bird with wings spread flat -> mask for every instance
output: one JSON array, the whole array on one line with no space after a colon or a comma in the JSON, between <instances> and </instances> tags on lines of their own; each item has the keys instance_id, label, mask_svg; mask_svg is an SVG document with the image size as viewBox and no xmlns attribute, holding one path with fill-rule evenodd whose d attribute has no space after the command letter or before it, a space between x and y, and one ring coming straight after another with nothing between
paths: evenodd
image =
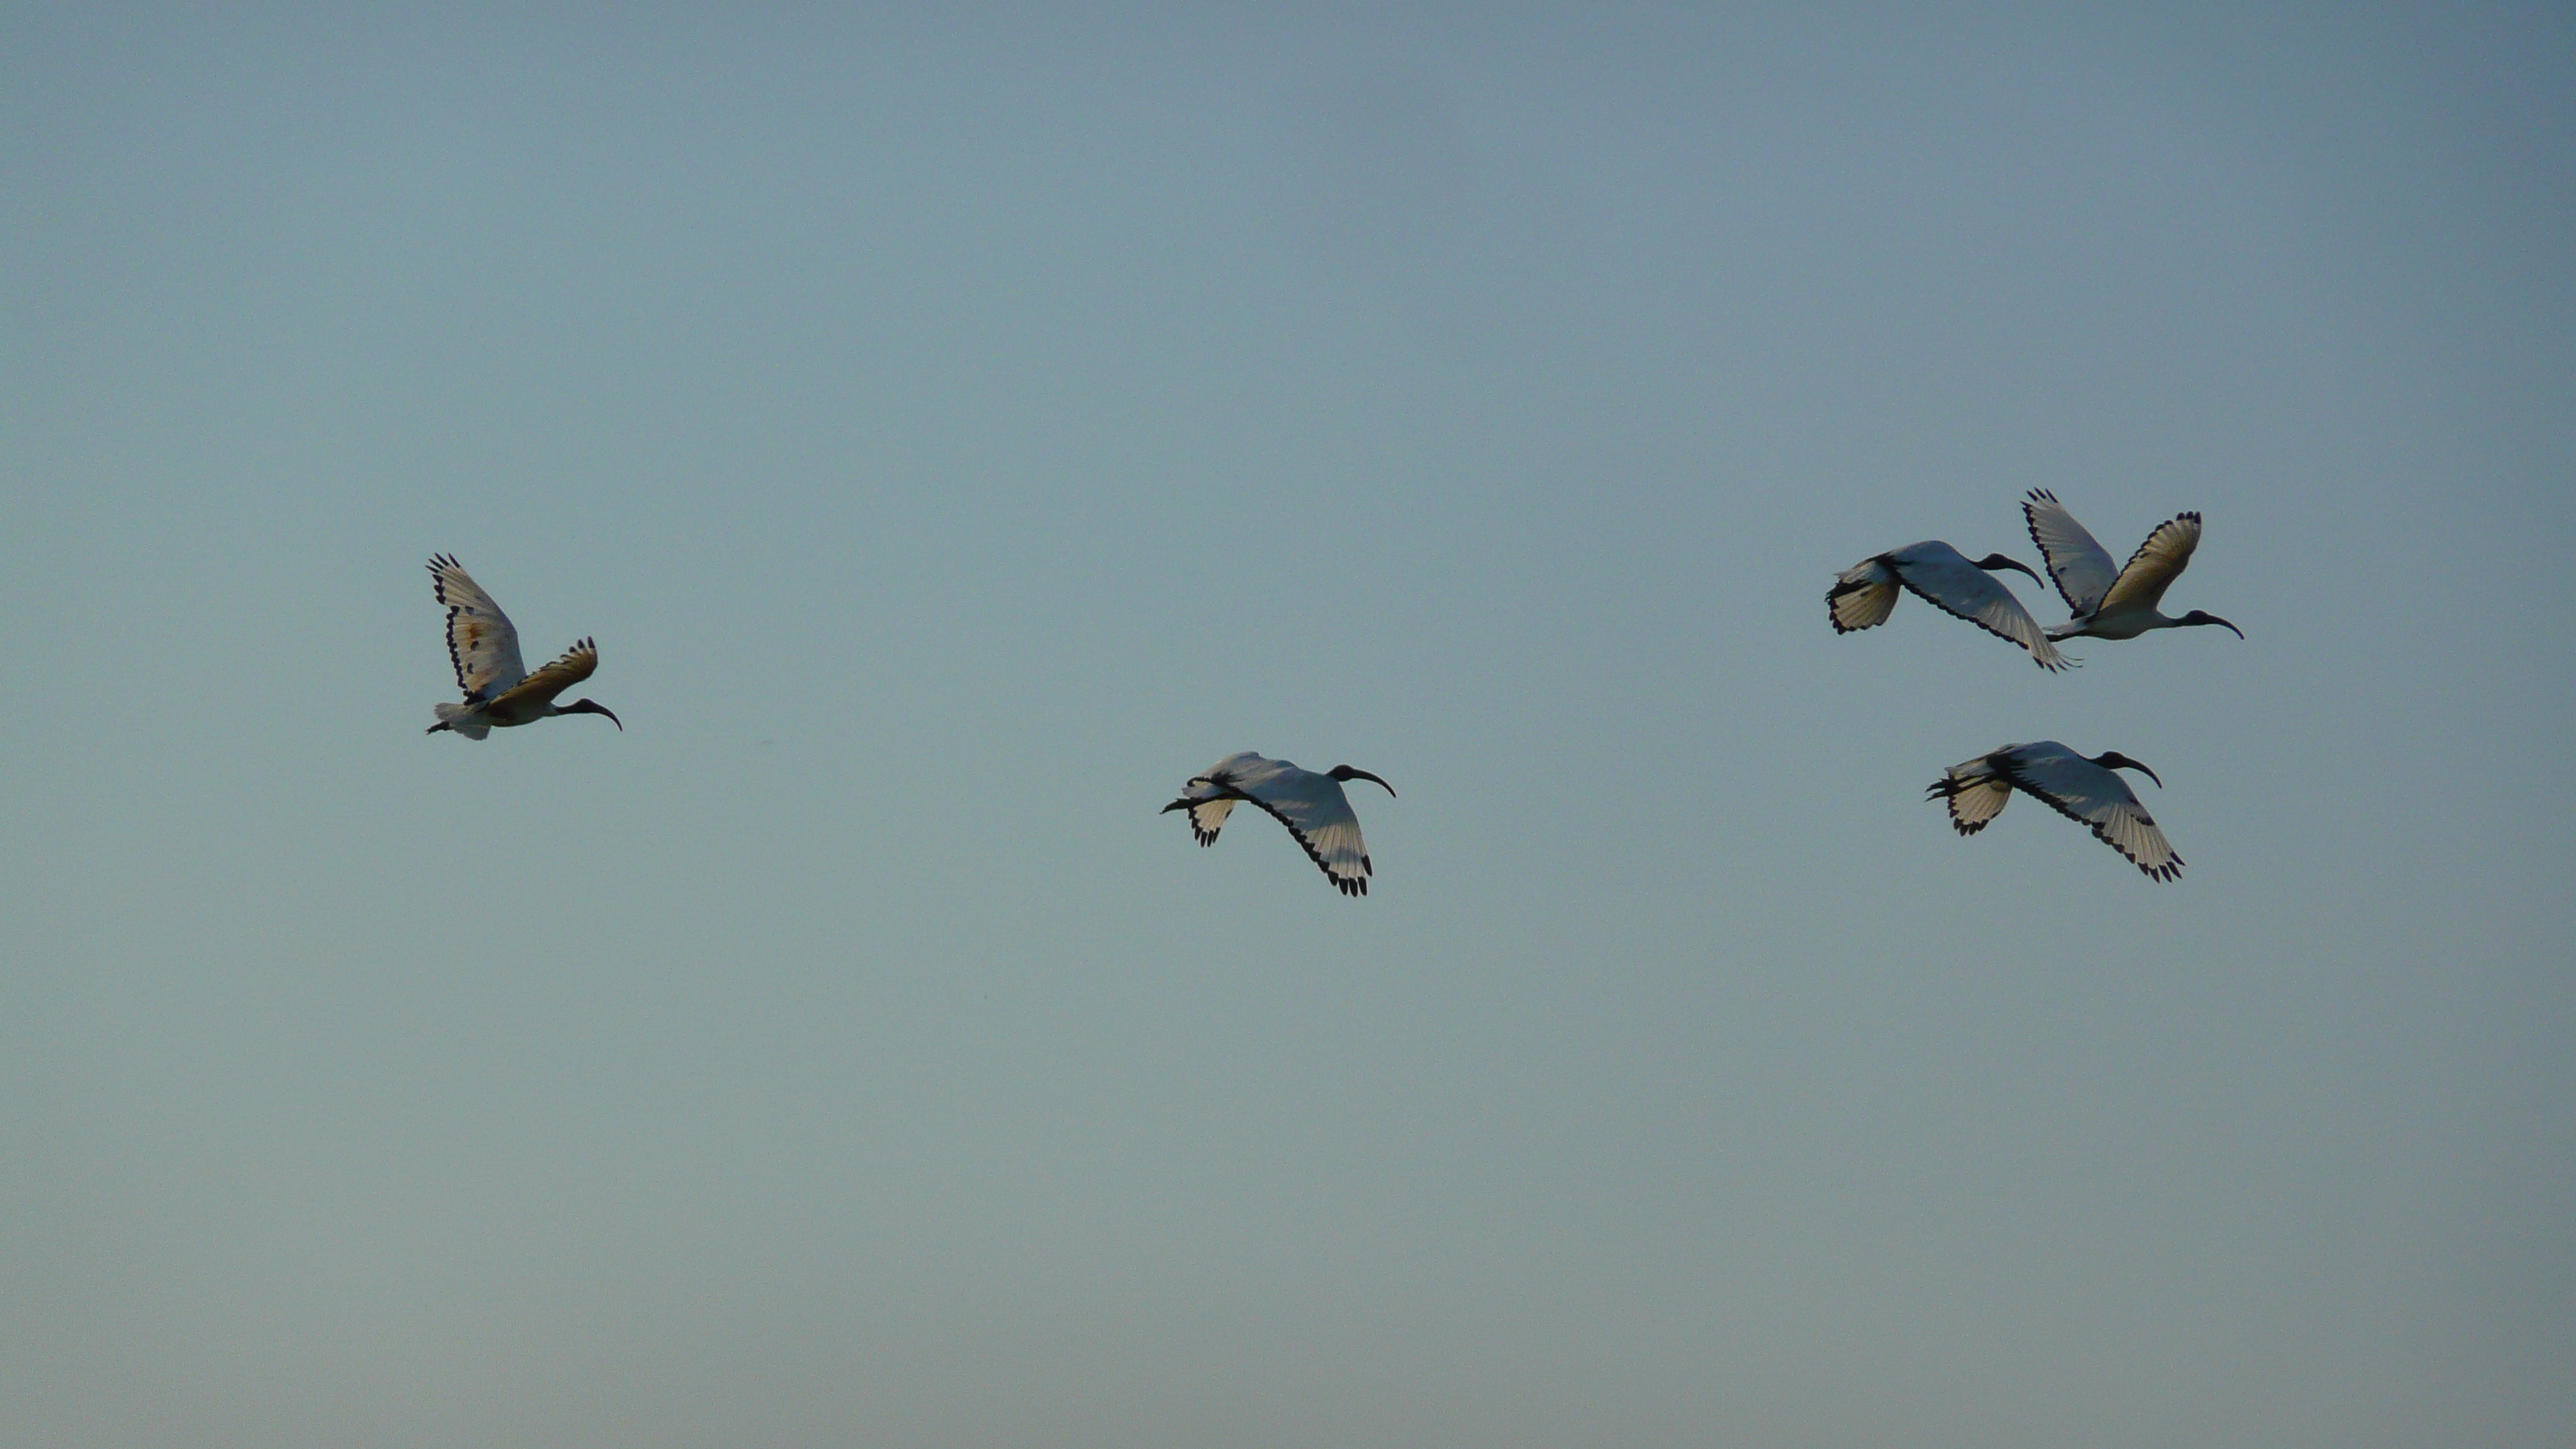
<instances>
[{"instance_id":1,"label":"bird with wings spread flat","mask_svg":"<svg viewBox=\"0 0 2576 1449\"><path fill-rule=\"evenodd\" d=\"M2177 877L2184 863L2153 818L2114 769L2134 769L2161 783L2152 768L2115 751L2087 758L2052 740L2006 746L1953 766L1929 787L1928 797L1945 800L1953 827L1963 836L1978 833L2000 814L2016 788L2090 829L2097 838L2118 851L2151 878L2167 882Z\"/></svg>"},{"instance_id":2,"label":"bird with wings spread flat","mask_svg":"<svg viewBox=\"0 0 2576 1449\"><path fill-rule=\"evenodd\" d=\"M1367 894L1373 866L1342 784L1353 779L1367 779L1394 794L1392 787L1375 774L1343 764L1320 774L1249 751L1228 756L1186 783L1180 797L1164 807L1164 812L1186 811L1198 844L1212 846L1236 802L1250 802L1279 819L1337 890L1354 897Z\"/></svg>"},{"instance_id":3,"label":"bird with wings spread flat","mask_svg":"<svg viewBox=\"0 0 2576 1449\"><path fill-rule=\"evenodd\" d=\"M2075 664L2060 653L2018 598L1990 574L2001 569L2019 570L2038 581L2040 576L2026 565L1999 554L1972 561L1946 542L1931 539L1877 555L1841 572L1827 596L1829 620L1838 634L1877 627L1888 619L1902 590L2027 650L2041 668L2055 672Z\"/></svg>"}]
</instances>

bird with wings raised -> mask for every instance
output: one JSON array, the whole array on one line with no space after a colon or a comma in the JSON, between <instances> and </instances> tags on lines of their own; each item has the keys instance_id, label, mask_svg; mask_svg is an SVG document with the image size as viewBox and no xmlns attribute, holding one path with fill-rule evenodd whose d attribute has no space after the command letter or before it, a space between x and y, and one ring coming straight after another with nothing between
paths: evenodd
<instances>
[{"instance_id":1,"label":"bird with wings raised","mask_svg":"<svg viewBox=\"0 0 2576 1449\"><path fill-rule=\"evenodd\" d=\"M2128 641L2152 630L2190 626L2223 626L2243 638L2242 630L2223 618L2196 609L2177 619L2163 615L2157 607L2168 588L2187 566L2202 535L2202 517L2197 511L2182 512L2153 530L2124 567L2115 569L2110 555L2049 490L2033 489L2022 504L2029 532L2072 616L2069 621L2046 628L2050 640L2081 637Z\"/></svg>"},{"instance_id":2,"label":"bird with wings raised","mask_svg":"<svg viewBox=\"0 0 2576 1449\"><path fill-rule=\"evenodd\" d=\"M514 624L451 555L434 555L429 562L437 602L447 608L447 643L464 702L436 704L433 711L438 721L427 732L452 731L472 740L486 739L491 729L523 725L542 718L585 713L607 716L622 732L622 723L612 711L586 698L559 707L553 700L564 690L588 678L599 664L595 642L584 637L562 656L531 674L524 670Z\"/></svg>"},{"instance_id":3,"label":"bird with wings raised","mask_svg":"<svg viewBox=\"0 0 2576 1449\"><path fill-rule=\"evenodd\" d=\"M2028 566L1997 553L1973 562L1944 541L1929 540L1874 556L1839 574L1827 597L1829 619L1838 634L1876 627L1889 619L1901 588L2026 650L2042 669L2059 672L2076 663L2060 653L2025 606L1990 573L2004 569L2018 570L2038 581L2040 576Z\"/></svg>"},{"instance_id":4,"label":"bird with wings raised","mask_svg":"<svg viewBox=\"0 0 2576 1449\"><path fill-rule=\"evenodd\" d=\"M1929 788L1928 798L1945 799L1952 824L1961 836L1977 834L2001 812L2016 788L2083 825L2154 879L2170 882L2185 864L2115 768L2137 769L2160 785L2162 781L2147 765L2114 751L2089 758L2054 740L2006 746L1951 767Z\"/></svg>"},{"instance_id":5,"label":"bird with wings raised","mask_svg":"<svg viewBox=\"0 0 2576 1449\"><path fill-rule=\"evenodd\" d=\"M1228 756L1187 782L1180 797L1164 807L1163 813L1186 811L1197 843L1211 847L1236 803L1248 800L1280 821L1338 890L1353 897L1367 894L1373 869L1355 813L1346 797L1342 783L1354 779L1370 780L1394 795L1393 788L1377 775L1342 764L1320 775L1249 751Z\"/></svg>"}]
</instances>

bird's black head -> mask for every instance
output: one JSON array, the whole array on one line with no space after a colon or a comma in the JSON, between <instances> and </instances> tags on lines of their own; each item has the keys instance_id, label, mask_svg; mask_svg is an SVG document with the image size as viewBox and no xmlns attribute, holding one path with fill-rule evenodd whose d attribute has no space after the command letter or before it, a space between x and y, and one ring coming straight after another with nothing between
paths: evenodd
<instances>
[{"instance_id":1,"label":"bird's black head","mask_svg":"<svg viewBox=\"0 0 2576 1449\"><path fill-rule=\"evenodd\" d=\"M2026 565L1996 552L1977 561L1975 566L1988 571L2010 569L2019 571L2029 576L2044 586L2045 582L2037 572Z\"/></svg>"},{"instance_id":2,"label":"bird's black head","mask_svg":"<svg viewBox=\"0 0 2576 1449\"><path fill-rule=\"evenodd\" d=\"M2227 627L2241 639L2245 638L2241 630L2225 619L2200 610L2192 610L2176 622L2178 626L2205 625L2213 625Z\"/></svg>"},{"instance_id":3,"label":"bird's black head","mask_svg":"<svg viewBox=\"0 0 2576 1449\"><path fill-rule=\"evenodd\" d=\"M1391 797L1395 795L1394 789L1381 778L1369 772L1345 764L1336 766L1328 772L1329 777L1337 781L1346 782L1355 779L1365 779L1378 784L1389 792Z\"/></svg>"},{"instance_id":4,"label":"bird's black head","mask_svg":"<svg viewBox=\"0 0 2576 1449\"><path fill-rule=\"evenodd\" d=\"M2092 758L2092 762L2107 769L2118 768L2133 769L2144 773L2162 789L2162 781L2150 767L2116 751L2109 751Z\"/></svg>"},{"instance_id":5,"label":"bird's black head","mask_svg":"<svg viewBox=\"0 0 2576 1449\"><path fill-rule=\"evenodd\" d=\"M562 708L561 714L597 714L609 717L622 733L622 723L612 711L590 699L584 698Z\"/></svg>"}]
</instances>

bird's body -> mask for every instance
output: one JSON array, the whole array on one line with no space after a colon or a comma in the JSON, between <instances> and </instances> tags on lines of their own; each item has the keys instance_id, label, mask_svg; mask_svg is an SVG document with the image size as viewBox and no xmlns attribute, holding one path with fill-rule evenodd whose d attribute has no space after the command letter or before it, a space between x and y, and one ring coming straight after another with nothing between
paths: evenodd
<instances>
[{"instance_id":1,"label":"bird's body","mask_svg":"<svg viewBox=\"0 0 2576 1449\"><path fill-rule=\"evenodd\" d=\"M2022 504L2029 532L2073 618L2045 630L2050 640L2081 637L2120 641L2159 629L2205 625L2226 627L2242 638L2242 632L2226 620L2196 609L2179 618L2167 617L2157 608L2170 585L2186 568L2202 535L2202 519L2198 511L2183 512L2154 529L2124 567L2114 568L2110 555L2049 490L2033 489Z\"/></svg>"},{"instance_id":2,"label":"bird's body","mask_svg":"<svg viewBox=\"0 0 2576 1449\"><path fill-rule=\"evenodd\" d=\"M2029 567L1998 554L1972 561L1946 542L1929 540L1874 556L1839 574L1827 597L1829 619L1838 634L1867 629L1887 621L1902 587L1929 603L2026 649L2039 667L2055 672L2075 664L2059 652L2038 622L2011 592L1991 575L1994 570L2012 568L2039 579Z\"/></svg>"},{"instance_id":3,"label":"bird's body","mask_svg":"<svg viewBox=\"0 0 2576 1449\"><path fill-rule=\"evenodd\" d=\"M1373 869L1355 814L1342 787L1349 779L1367 779L1394 793L1391 786L1373 774L1343 764L1326 773L1308 772L1284 760L1269 759L1251 751L1228 756L1187 782L1180 797L1164 807L1164 813L1185 809L1199 845L1212 846L1237 801L1250 801L1282 822L1339 892L1353 896L1366 895Z\"/></svg>"},{"instance_id":4,"label":"bird's body","mask_svg":"<svg viewBox=\"0 0 2576 1449\"><path fill-rule=\"evenodd\" d=\"M2184 863L2115 768L2138 769L2157 779L2150 768L2115 751L2088 758L2054 740L2006 746L1951 767L1929 788L1928 796L1945 800L1951 821L1960 835L1974 835L1999 815L2016 788L2081 823L2155 880L2168 881L2177 877Z\"/></svg>"},{"instance_id":5,"label":"bird's body","mask_svg":"<svg viewBox=\"0 0 2576 1449\"><path fill-rule=\"evenodd\" d=\"M438 721L427 732L451 731L473 740L484 740L492 729L512 727L559 715L593 713L608 716L622 732L622 724L612 712L586 698L561 707L552 702L563 690L589 677L599 664L594 641L584 638L558 659L530 675L523 668L515 627L494 601L451 556L434 555L429 563L436 600L447 608L447 639L463 703L437 703L433 711Z\"/></svg>"}]
</instances>

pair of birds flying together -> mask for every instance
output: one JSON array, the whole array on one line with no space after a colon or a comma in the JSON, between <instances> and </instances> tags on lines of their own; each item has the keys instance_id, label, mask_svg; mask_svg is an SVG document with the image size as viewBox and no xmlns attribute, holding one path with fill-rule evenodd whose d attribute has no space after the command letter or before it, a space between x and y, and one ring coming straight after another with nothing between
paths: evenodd
<instances>
[{"instance_id":1,"label":"pair of birds flying together","mask_svg":"<svg viewBox=\"0 0 2576 1449\"><path fill-rule=\"evenodd\" d=\"M1972 561L1946 542L1929 540L1877 555L1841 573L1827 596L1829 617L1838 634L1875 627L1887 621L1902 589L2027 650L2042 669L2056 672L2076 665L2056 648L2056 641L2079 637L2129 641L2155 629L2221 625L2244 637L2230 621L2196 609L2176 619L2160 612L2162 597L2187 566L2202 537L2202 516L2196 511L2180 513L2151 532L2124 567L2114 568L2110 555L2050 491L2034 489L2022 504L2028 531L2071 615L2067 622L2045 627L1991 573L2010 568L2040 581L2040 573L2000 553Z\"/></svg>"},{"instance_id":2,"label":"pair of birds flying together","mask_svg":"<svg viewBox=\"0 0 2576 1449\"><path fill-rule=\"evenodd\" d=\"M558 659L530 675L523 667L515 625L451 555L434 555L428 564L437 601L446 608L447 642L463 702L435 704L429 734L447 730L479 742L493 731L562 715L600 714L623 728L614 712L586 698L558 706L555 697L594 673L600 660L594 640L583 638ZM1343 764L1320 774L1248 751L1228 756L1185 784L1182 794L1163 811L1186 810L1197 841L1212 846L1235 804L1249 801L1281 822L1338 891L1353 897L1366 895L1373 865L1342 784L1359 778L1396 792L1378 775Z\"/></svg>"},{"instance_id":3,"label":"pair of birds flying together","mask_svg":"<svg viewBox=\"0 0 2576 1449\"><path fill-rule=\"evenodd\" d=\"M1887 621L1903 589L2026 650L2043 670L2062 671L2078 664L2058 650L2056 642L2075 637L2125 641L2162 628L2224 626L2242 638L2242 631L2223 618L2198 610L2170 618L2158 608L2167 590L2187 566L2203 534L2201 514L2187 511L2156 527L2122 568L2051 492L2034 488L2022 503L2026 527L2071 615L2067 622L2044 627L1993 574L2010 568L2040 581L2038 572L2000 553L1972 561L1946 542L1930 540L1877 555L1841 573L1825 598L1837 634L1874 627ZM2157 881L2174 880L2183 862L2116 770L2137 769L2162 784L2151 769L2115 751L2087 758L2055 740L2007 746L1949 768L1928 794L1947 801L1952 823L1962 836L1984 829L2018 789L2082 824Z\"/></svg>"}]
</instances>

